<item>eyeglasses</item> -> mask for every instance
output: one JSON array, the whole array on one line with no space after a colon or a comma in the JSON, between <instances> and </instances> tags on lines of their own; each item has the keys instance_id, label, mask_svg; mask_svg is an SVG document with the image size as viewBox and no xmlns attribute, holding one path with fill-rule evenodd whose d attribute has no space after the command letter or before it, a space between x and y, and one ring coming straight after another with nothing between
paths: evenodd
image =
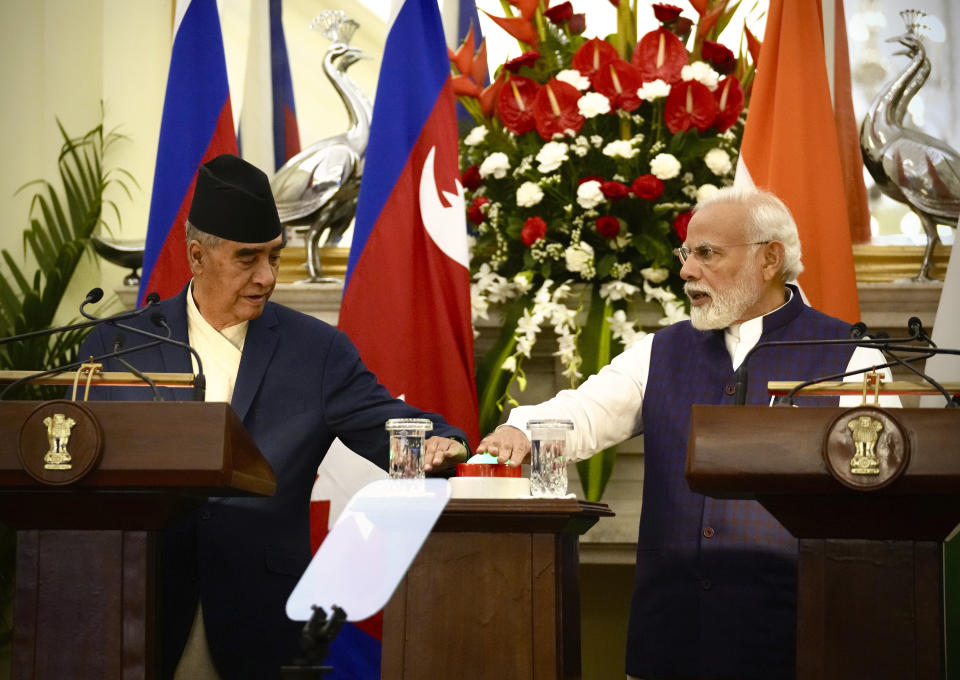
<instances>
[{"instance_id":1,"label":"eyeglasses","mask_svg":"<svg viewBox=\"0 0 960 680\"><path fill-rule=\"evenodd\" d=\"M764 245L770 243L770 239L765 241L731 244L720 246L716 246L709 244L703 244L690 248L683 246L674 249L673 252L680 260L681 264L685 264L692 254L701 264L709 264L716 254L718 256L718 250L735 247L757 245Z\"/></svg>"}]
</instances>

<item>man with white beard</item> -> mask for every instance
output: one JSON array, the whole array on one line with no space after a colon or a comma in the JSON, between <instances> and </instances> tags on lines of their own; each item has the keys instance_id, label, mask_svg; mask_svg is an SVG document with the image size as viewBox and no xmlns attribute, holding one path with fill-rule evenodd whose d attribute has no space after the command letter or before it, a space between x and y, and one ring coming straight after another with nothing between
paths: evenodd
<instances>
[{"instance_id":1,"label":"man with white beard","mask_svg":"<svg viewBox=\"0 0 960 680\"><path fill-rule=\"evenodd\" d=\"M748 351L760 341L848 338L851 325L805 306L796 287L790 284L802 270L800 245L794 220L782 202L771 193L728 187L697 206L683 245L677 249L692 318L643 337L575 390L565 390L543 404L514 408L507 422L481 441L477 450L489 452L508 464L519 465L531 451L526 421L543 418L569 418L575 424L570 441L572 455L582 459L643 432L645 471L634 590L628 633L626 667L628 678L737 678L794 678L797 541L755 501L711 499L691 491L683 477L692 404L733 404L735 371ZM770 348L750 359L750 404L766 404L768 380L804 380L884 363L878 352L845 345ZM837 405L837 398L800 398L799 404Z\"/></svg>"}]
</instances>

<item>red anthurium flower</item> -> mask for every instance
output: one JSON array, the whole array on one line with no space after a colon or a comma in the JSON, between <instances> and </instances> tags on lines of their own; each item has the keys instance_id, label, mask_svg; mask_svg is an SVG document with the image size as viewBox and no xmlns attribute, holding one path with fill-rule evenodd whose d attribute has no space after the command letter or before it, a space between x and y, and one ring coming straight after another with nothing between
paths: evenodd
<instances>
[{"instance_id":1,"label":"red anthurium flower","mask_svg":"<svg viewBox=\"0 0 960 680\"><path fill-rule=\"evenodd\" d=\"M605 181L601 183L600 189L604 196L611 201L617 201L627 196L630 192L630 188L626 186L626 185L616 181Z\"/></svg>"},{"instance_id":2,"label":"red anthurium flower","mask_svg":"<svg viewBox=\"0 0 960 680\"><path fill-rule=\"evenodd\" d=\"M665 28L661 27L644 35L639 42L632 58L632 64L639 69L644 83L660 78L671 85L679 80L682 67L688 64L688 54L683 44L677 36Z\"/></svg>"},{"instance_id":3,"label":"red anthurium flower","mask_svg":"<svg viewBox=\"0 0 960 680\"><path fill-rule=\"evenodd\" d=\"M662 3L657 3L652 6L656 19L664 23L674 21L680 16L681 8L670 4Z\"/></svg>"},{"instance_id":4,"label":"red anthurium flower","mask_svg":"<svg viewBox=\"0 0 960 680\"><path fill-rule=\"evenodd\" d=\"M682 242L686 239L688 225L693 215L693 211L686 211L686 212L679 214L675 219L673 223L673 229Z\"/></svg>"},{"instance_id":5,"label":"red anthurium flower","mask_svg":"<svg viewBox=\"0 0 960 680\"><path fill-rule=\"evenodd\" d=\"M606 181L604 177L598 176L585 176L578 179L577 182L578 186L583 184L589 181L596 181L602 184L602 183Z\"/></svg>"},{"instance_id":6,"label":"red anthurium flower","mask_svg":"<svg viewBox=\"0 0 960 680\"><path fill-rule=\"evenodd\" d=\"M702 57L707 61L712 64L716 71L722 75L730 74L734 69L736 65L736 59L732 51L722 44L708 40L704 40L702 47Z\"/></svg>"},{"instance_id":7,"label":"red anthurium flower","mask_svg":"<svg viewBox=\"0 0 960 680\"><path fill-rule=\"evenodd\" d=\"M556 25L560 25L570 19L573 15L573 8L571 3L568 0L546 10L544 14L550 21Z\"/></svg>"},{"instance_id":8,"label":"red anthurium flower","mask_svg":"<svg viewBox=\"0 0 960 680\"><path fill-rule=\"evenodd\" d=\"M613 239L620 233L620 223L618 219L611 216L604 216L597 219L596 224L596 231L602 236L608 239Z\"/></svg>"},{"instance_id":9,"label":"red anthurium flower","mask_svg":"<svg viewBox=\"0 0 960 680\"><path fill-rule=\"evenodd\" d=\"M713 124L716 117L717 106L712 93L705 85L696 81L685 81L673 85L665 103L664 118L667 126L671 133L675 133L695 127L699 132L703 132Z\"/></svg>"},{"instance_id":10,"label":"red anthurium flower","mask_svg":"<svg viewBox=\"0 0 960 680\"><path fill-rule=\"evenodd\" d=\"M456 96L464 96L479 97L482 91L471 78L465 75L459 75L451 78L451 85Z\"/></svg>"},{"instance_id":11,"label":"red anthurium flower","mask_svg":"<svg viewBox=\"0 0 960 680\"><path fill-rule=\"evenodd\" d=\"M647 200L654 200L660 197L664 190L664 182L652 174L646 174L636 178L631 184L631 189L635 196Z\"/></svg>"},{"instance_id":12,"label":"red anthurium flower","mask_svg":"<svg viewBox=\"0 0 960 680\"><path fill-rule=\"evenodd\" d=\"M531 19L534 15L539 5L540 0L509 0L511 4L520 9L521 15L524 19Z\"/></svg>"},{"instance_id":13,"label":"red anthurium flower","mask_svg":"<svg viewBox=\"0 0 960 680\"><path fill-rule=\"evenodd\" d=\"M637 90L642 85L642 80L639 70L631 64L621 59L616 59L599 69L591 80L595 90L608 97L612 108L618 108L627 111L632 111L639 107L642 101L637 95Z\"/></svg>"},{"instance_id":14,"label":"red anthurium flower","mask_svg":"<svg viewBox=\"0 0 960 680\"><path fill-rule=\"evenodd\" d=\"M598 38L593 38L582 45L572 57L571 64L580 74L592 80L594 74L603 66L614 60L619 59L619 55L614 47L609 43Z\"/></svg>"},{"instance_id":15,"label":"red anthurium flower","mask_svg":"<svg viewBox=\"0 0 960 680\"><path fill-rule=\"evenodd\" d=\"M731 75L721 81L713 94L717 103L717 112L714 124L718 131L723 132L732 126L738 119L743 109L745 96L741 84L737 78Z\"/></svg>"},{"instance_id":16,"label":"red anthurium flower","mask_svg":"<svg viewBox=\"0 0 960 680\"><path fill-rule=\"evenodd\" d=\"M570 32L575 35L583 33L586 27L585 13L576 13L570 18L567 25Z\"/></svg>"},{"instance_id":17,"label":"red anthurium flower","mask_svg":"<svg viewBox=\"0 0 960 680\"><path fill-rule=\"evenodd\" d=\"M472 191L478 188L482 182L478 167L474 164L465 169L461 175L461 184L467 189Z\"/></svg>"},{"instance_id":18,"label":"red anthurium flower","mask_svg":"<svg viewBox=\"0 0 960 680\"><path fill-rule=\"evenodd\" d=\"M744 27L744 31L747 41L748 50L752 59L754 64L758 64L759 60L761 45L761 41L749 30L745 22Z\"/></svg>"},{"instance_id":19,"label":"red anthurium flower","mask_svg":"<svg viewBox=\"0 0 960 680\"><path fill-rule=\"evenodd\" d=\"M512 36L522 42L531 45L536 45L539 41L539 37L534 26L529 19L522 17L501 17L493 15L481 9L495 23Z\"/></svg>"},{"instance_id":20,"label":"red anthurium flower","mask_svg":"<svg viewBox=\"0 0 960 680\"><path fill-rule=\"evenodd\" d=\"M508 61L504 64L504 68L513 73L517 73L522 66L532 66L540 56L539 52L532 50L525 52L519 56L513 59Z\"/></svg>"},{"instance_id":21,"label":"red anthurium flower","mask_svg":"<svg viewBox=\"0 0 960 680\"><path fill-rule=\"evenodd\" d=\"M492 115L501 90L505 81L506 74L506 70L501 70L494 82L482 90L479 99L483 115L488 118Z\"/></svg>"},{"instance_id":22,"label":"red anthurium flower","mask_svg":"<svg viewBox=\"0 0 960 680\"><path fill-rule=\"evenodd\" d=\"M491 202L489 198L484 196L480 196L474 198L470 206L467 210L467 217L473 224L478 225L484 221L486 217L481 207Z\"/></svg>"},{"instance_id":23,"label":"red anthurium flower","mask_svg":"<svg viewBox=\"0 0 960 680\"><path fill-rule=\"evenodd\" d=\"M547 230L547 224L541 217L535 216L527 219L524 223L521 233L521 240L527 247L532 246L535 242L544 238Z\"/></svg>"},{"instance_id":24,"label":"red anthurium flower","mask_svg":"<svg viewBox=\"0 0 960 680\"><path fill-rule=\"evenodd\" d=\"M551 79L539 89L533 104L533 115L537 131L544 140L551 140L555 134L565 134L568 129L576 133L580 131L585 119L579 112L577 103L581 95L577 88L569 84L555 79Z\"/></svg>"},{"instance_id":25,"label":"red anthurium flower","mask_svg":"<svg viewBox=\"0 0 960 680\"><path fill-rule=\"evenodd\" d=\"M497 100L497 111L505 127L515 135L521 135L534 129L535 123L532 111L532 107L539 88L536 82L531 79L521 76L511 76L499 93Z\"/></svg>"}]
</instances>

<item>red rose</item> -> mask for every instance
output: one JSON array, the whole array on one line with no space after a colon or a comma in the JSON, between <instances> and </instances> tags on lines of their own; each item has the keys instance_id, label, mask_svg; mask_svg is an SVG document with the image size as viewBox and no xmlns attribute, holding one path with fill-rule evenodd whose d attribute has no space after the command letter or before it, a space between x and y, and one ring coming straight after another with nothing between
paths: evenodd
<instances>
[{"instance_id":1,"label":"red rose","mask_svg":"<svg viewBox=\"0 0 960 680\"><path fill-rule=\"evenodd\" d=\"M658 198L663 194L664 188L664 183L658 178L651 174L646 174L636 178L631 185L631 189L635 196L648 200L654 200Z\"/></svg>"},{"instance_id":2,"label":"red rose","mask_svg":"<svg viewBox=\"0 0 960 680\"><path fill-rule=\"evenodd\" d=\"M717 105L717 112L714 124L718 131L723 132L733 125L737 121L744 106L744 94L741 84L737 78L731 75L720 82L714 93Z\"/></svg>"},{"instance_id":3,"label":"red rose","mask_svg":"<svg viewBox=\"0 0 960 680\"><path fill-rule=\"evenodd\" d=\"M612 201L616 201L625 197L630 193L630 189L626 185L616 181L603 181L600 187L601 191L606 198Z\"/></svg>"},{"instance_id":4,"label":"red rose","mask_svg":"<svg viewBox=\"0 0 960 680\"><path fill-rule=\"evenodd\" d=\"M473 224L478 225L482 223L485 219L485 213L481 210L482 206L490 203L490 198L483 196L478 196L473 199L470 206L467 211L467 217Z\"/></svg>"},{"instance_id":5,"label":"red rose","mask_svg":"<svg viewBox=\"0 0 960 680\"><path fill-rule=\"evenodd\" d=\"M584 76L592 80L598 69L612 61L620 58L618 52L610 43L598 38L593 38L582 45L572 57L571 66Z\"/></svg>"},{"instance_id":6,"label":"red rose","mask_svg":"<svg viewBox=\"0 0 960 680\"><path fill-rule=\"evenodd\" d=\"M693 26L693 21L686 17L680 16L677 20L670 25L670 30L685 44Z\"/></svg>"},{"instance_id":7,"label":"red rose","mask_svg":"<svg viewBox=\"0 0 960 680\"><path fill-rule=\"evenodd\" d=\"M463 171L461 178L461 184L467 189L472 191L478 188L482 184L482 179L479 173L479 169L476 165L472 165Z\"/></svg>"},{"instance_id":8,"label":"red rose","mask_svg":"<svg viewBox=\"0 0 960 680\"><path fill-rule=\"evenodd\" d=\"M512 73L517 73L522 66L532 66L540 56L540 53L534 50L524 52L520 56L508 61L504 64L504 68Z\"/></svg>"},{"instance_id":9,"label":"red rose","mask_svg":"<svg viewBox=\"0 0 960 680\"><path fill-rule=\"evenodd\" d=\"M532 108L534 100L540 88L538 84L531 79L521 76L512 76L506 83L499 92L497 110L504 125L509 131L516 135L522 135L534 129L535 123Z\"/></svg>"},{"instance_id":10,"label":"red rose","mask_svg":"<svg viewBox=\"0 0 960 680\"><path fill-rule=\"evenodd\" d=\"M544 238L546 234L547 228L546 222L540 216L535 216L527 219L524 223L521 233L521 240L527 247L532 246L535 242Z\"/></svg>"},{"instance_id":11,"label":"red rose","mask_svg":"<svg viewBox=\"0 0 960 680\"><path fill-rule=\"evenodd\" d=\"M596 231L602 236L608 239L613 239L620 233L620 223L618 219L611 216L604 216L597 219L596 224Z\"/></svg>"},{"instance_id":12,"label":"red rose","mask_svg":"<svg viewBox=\"0 0 960 680\"><path fill-rule=\"evenodd\" d=\"M598 176L585 176L578 179L577 182L578 186L583 184L589 181L596 181L602 184L606 181L604 177Z\"/></svg>"},{"instance_id":13,"label":"red rose","mask_svg":"<svg viewBox=\"0 0 960 680\"><path fill-rule=\"evenodd\" d=\"M569 31L574 35L578 35L584 32L585 28L586 28L585 13L577 13L572 15L567 24Z\"/></svg>"},{"instance_id":14,"label":"red rose","mask_svg":"<svg viewBox=\"0 0 960 680\"><path fill-rule=\"evenodd\" d=\"M680 16L681 8L670 4L662 3L655 3L652 7L657 20L665 23L675 21Z\"/></svg>"},{"instance_id":15,"label":"red rose","mask_svg":"<svg viewBox=\"0 0 960 680\"><path fill-rule=\"evenodd\" d=\"M687 51L680 39L674 33L662 27L644 35L638 43L632 57L632 63L639 69L644 82L660 79L669 84L676 82L680 79L682 67L688 64L689 59Z\"/></svg>"},{"instance_id":16,"label":"red rose","mask_svg":"<svg viewBox=\"0 0 960 680\"><path fill-rule=\"evenodd\" d=\"M586 120L579 112L578 101L581 95L578 89L572 85L552 78L538 90L533 104L532 111L537 131L544 140L551 140L555 134L564 135L568 129L578 133Z\"/></svg>"},{"instance_id":17,"label":"red rose","mask_svg":"<svg viewBox=\"0 0 960 680\"><path fill-rule=\"evenodd\" d=\"M712 64L716 71L722 75L730 74L734 69L736 65L736 60L732 51L722 44L708 40L704 40L702 47L702 58Z\"/></svg>"},{"instance_id":18,"label":"red rose","mask_svg":"<svg viewBox=\"0 0 960 680\"><path fill-rule=\"evenodd\" d=\"M697 81L685 81L673 85L665 103L664 116L667 127L672 134L695 127L699 132L703 132L713 125L717 115L717 104L708 87Z\"/></svg>"},{"instance_id":19,"label":"red rose","mask_svg":"<svg viewBox=\"0 0 960 680\"><path fill-rule=\"evenodd\" d=\"M679 214L675 219L673 223L673 228L676 233L682 242L686 239L688 225L693 215L693 211L686 211L686 212Z\"/></svg>"},{"instance_id":20,"label":"red rose","mask_svg":"<svg viewBox=\"0 0 960 680\"><path fill-rule=\"evenodd\" d=\"M599 69L591 79L594 89L608 98L612 109L621 109L625 111L632 111L639 107L642 101L636 93L642 82L639 70L631 64L621 59L615 59Z\"/></svg>"},{"instance_id":21,"label":"red rose","mask_svg":"<svg viewBox=\"0 0 960 680\"><path fill-rule=\"evenodd\" d=\"M571 3L568 0L546 10L544 14L550 21L556 25L560 25L570 19L573 15L573 8Z\"/></svg>"}]
</instances>

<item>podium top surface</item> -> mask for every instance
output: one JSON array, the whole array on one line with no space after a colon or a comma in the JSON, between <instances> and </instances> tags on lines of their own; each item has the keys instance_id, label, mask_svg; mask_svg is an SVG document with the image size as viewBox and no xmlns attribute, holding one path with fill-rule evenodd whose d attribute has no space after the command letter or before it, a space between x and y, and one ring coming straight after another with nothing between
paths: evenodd
<instances>
[{"instance_id":1,"label":"podium top surface","mask_svg":"<svg viewBox=\"0 0 960 680\"><path fill-rule=\"evenodd\" d=\"M0 402L0 490L8 491L53 492L91 490L178 491L199 495L273 495L277 484L271 468L228 404L196 402L87 402L83 404L93 415L102 430L102 456L94 469L80 480L66 487L47 487L35 480L24 471L20 458L21 427L43 402Z\"/></svg>"}]
</instances>

